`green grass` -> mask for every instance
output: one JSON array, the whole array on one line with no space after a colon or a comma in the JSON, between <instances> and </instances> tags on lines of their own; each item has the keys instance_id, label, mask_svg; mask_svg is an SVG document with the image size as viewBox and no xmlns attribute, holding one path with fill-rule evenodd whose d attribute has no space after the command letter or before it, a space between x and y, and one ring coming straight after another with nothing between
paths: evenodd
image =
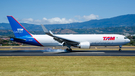
<instances>
[{"instance_id":1,"label":"green grass","mask_svg":"<svg viewBox=\"0 0 135 76\"><path fill-rule=\"evenodd\" d=\"M23 57L19 56L15 57L9 56L5 57L0 57L0 76L91 76L89 75L94 76L135 76L135 57L117 57L119 56L114 57L104 56L106 57L100 56L67 56L39 56Z\"/></svg>"}]
</instances>

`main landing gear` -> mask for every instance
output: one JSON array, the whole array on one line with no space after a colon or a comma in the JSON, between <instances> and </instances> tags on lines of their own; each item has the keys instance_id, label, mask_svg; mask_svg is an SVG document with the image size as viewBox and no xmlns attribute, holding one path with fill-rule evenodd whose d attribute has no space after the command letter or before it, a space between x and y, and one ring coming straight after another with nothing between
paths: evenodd
<instances>
[{"instance_id":1,"label":"main landing gear","mask_svg":"<svg viewBox=\"0 0 135 76\"><path fill-rule=\"evenodd\" d=\"M121 51L122 45L120 45L119 48L119 53Z\"/></svg>"},{"instance_id":2,"label":"main landing gear","mask_svg":"<svg viewBox=\"0 0 135 76\"><path fill-rule=\"evenodd\" d=\"M72 52L71 46L67 46L69 47L65 50L68 52Z\"/></svg>"},{"instance_id":3,"label":"main landing gear","mask_svg":"<svg viewBox=\"0 0 135 76\"><path fill-rule=\"evenodd\" d=\"M67 48L66 51L71 52L72 52L72 49L71 48Z\"/></svg>"}]
</instances>

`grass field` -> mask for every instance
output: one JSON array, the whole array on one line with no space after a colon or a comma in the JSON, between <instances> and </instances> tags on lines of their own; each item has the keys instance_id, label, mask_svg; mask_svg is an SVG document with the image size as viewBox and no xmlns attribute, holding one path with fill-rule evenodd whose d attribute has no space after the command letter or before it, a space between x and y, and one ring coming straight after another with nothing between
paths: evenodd
<instances>
[{"instance_id":1,"label":"grass field","mask_svg":"<svg viewBox=\"0 0 135 76\"><path fill-rule=\"evenodd\" d=\"M18 56L14 57L10 56L6 56L4 57L0 57L0 76L135 76L135 57L122 57L114 56L116 57L108 56L72 56L36 56L32 56L26 57Z\"/></svg>"}]
</instances>

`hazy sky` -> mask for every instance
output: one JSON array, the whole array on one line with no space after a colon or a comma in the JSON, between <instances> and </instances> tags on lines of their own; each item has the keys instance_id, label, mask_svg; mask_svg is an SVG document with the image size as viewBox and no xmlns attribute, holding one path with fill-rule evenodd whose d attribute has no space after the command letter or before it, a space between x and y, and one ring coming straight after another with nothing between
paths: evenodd
<instances>
[{"instance_id":1,"label":"hazy sky","mask_svg":"<svg viewBox=\"0 0 135 76\"><path fill-rule=\"evenodd\" d=\"M121 15L131 14L135 14L135 0L0 0L0 23L7 23L8 21L6 16L8 15L12 15L14 17L20 22L30 23L37 24L60 24L76 22L81 22L90 20L94 19L98 19L109 18Z\"/></svg>"}]
</instances>

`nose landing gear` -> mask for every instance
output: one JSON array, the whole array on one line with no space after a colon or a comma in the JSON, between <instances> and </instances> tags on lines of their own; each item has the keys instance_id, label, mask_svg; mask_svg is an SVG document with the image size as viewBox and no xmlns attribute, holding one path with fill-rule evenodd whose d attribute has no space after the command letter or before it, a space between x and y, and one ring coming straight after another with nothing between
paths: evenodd
<instances>
[{"instance_id":1,"label":"nose landing gear","mask_svg":"<svg viewBox=\"0 0 135 76\"><path fill-rule=\"evenodd\" d=\"M121 51L122 45L120 45L119 48L119 53Z\"/></svg>"}]
</instances>

